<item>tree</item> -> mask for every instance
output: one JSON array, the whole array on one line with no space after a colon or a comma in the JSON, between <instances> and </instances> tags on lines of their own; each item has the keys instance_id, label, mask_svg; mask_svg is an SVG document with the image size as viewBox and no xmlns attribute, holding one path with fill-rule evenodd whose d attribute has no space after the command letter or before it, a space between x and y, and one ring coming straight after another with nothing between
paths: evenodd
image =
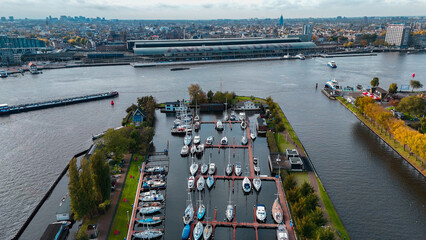
<instances>
[{"instance_id":1,"label":"tree","mask_svg":"<svg viewBox=\"0 0 426 240\"><path fill-rule=\"evenodd\" d=\"M284 189L287 191L291 189L294 189L296 187L296 183L294 177L294 175L291 175L291 174L287 176L284 181Z\"/></svg>"},{"instance_id":2,"label":"tree","mask_svg":"<svg viewBox=\"0 0 426 240\"><path fill-rule=\"evenodd\" d=\"M300 188L300 191L301 195L306 197L307 196L310 194L314 193L314 189L312 187L309 183L305 181Z\"/></svg>"},{"instance_id":3,"label":"tree","mask_svg":"<svg viewBox=\"0 0 426 240\"><path fill-rule=\"evenodd\" d=\"M368 45L368 42L366 40L362 40L360 43L360 45L364 47Z\"/></svg>"},{"instance_id":4,"label":"tree","mask_svg":"<svg viewBox=\"0 0 426 240\"><path fill-rule=\"evenodd\" d=\"M394 94L397 92L398 88L397 84L395 83L391 83L389 87L389 93Z\"/></svg>"},{"instance_id":5,"label":"tree","mask_svg":"<svg viewBox=\"0 0 426 240\"><path fill-rule=\"evenodd\" d=\"M370 82L370 83L372 87L376 87L379 86L379 78L378 77L374 77Z\"/></svg>"},{"instance_id":6,"label":"tree","mask_svg":"<svg viewBox=\"0 0 426 240\"><path fill-rule=\"evenodd\" d=\"M324 219L324 214L320 207L316 207L315 209L310 212L309 216L314 223L318 226L324 226L327 222L325 218Z\"/></svg>"},{"instance_id":7,"label":"tree","mask_svg":"<svg viewBox=\"0 0 426 240\"><path fill-rule=\"evenodd\" d=\"M410 83L411 88L412 86L412 91L414 91L414 89L421 88L423 87L423 84L419 83L421 82L416 80L411 80Z\"/></svg>"},{"instance_id":8,"label":"tree","mask_svg":"<svg viewBox=\"0 0 426 240\"><path fill-rule=\"evenodd\" d=\"M92 178L89 164L87 159L83 158L81 161L80 185L80 187L82 192L83 192L81 200L82 204L82 209L81 209L84 214L84 215L89 214L89 216L93 216L93 214L97 211L96 206L94 190Z\"/></svg>"},{"instance_id":9,"label":"tree","mask_svg":"<svg viewBox=\"0 0 426 240\"><path fill-rule=\"evenodd\" d=\"M309 239L313 238L315 233L316 228L317 228L315 224L309 217L305 217L296 222L295 230L302 238Z\"/></svg>"},{"instance_id":10,"label":"tree","mask_svg":"<svg viewBox=\"0 0 426 240\"><path fill-rule=\"evenodd\" d=\"M199 84L192 84L188 87L188 91L190 98L191 101L194 105L196 102L201 103L206 102L207 98L206 94L204 93Z\"/></svg>"},{"instance_id":11,"label":"tree","mask_svg":"<svg viewBox=\"0 0 426 240\"><path fill-rule=\"evenodd\" d=\"M418 96L410 96L402 99L398 105L397 109L398 111L407 113L419 116L422 116L426 114L425 110L426 106L426 104L424 99Z\"/></svg>"},{"instance_id":12,"label":"tree","mask_svg":"<svg viewBox=\"0 0 426 240\"><path fill-rule=\"evenodd\" d=\"M90 168L93 184L94 193L96 202L99 203L103 202L106 200L110 199L111 186L111 182L110 171L108 164L105 160L106 160L105 155L102 151L96 150L94 154L90 158Z\"/></svg>"},{"instance_id":13,"label":"tree","mask_svg":"<svg viewBox=\"0 0 426 240\"><path fill-rule=\"evenodd\" d=\"M130 141L129 140L126 136L125 134L127 130L126 128L127 127L116 130L112 129L107 130L103 138L105 146L105 150L109 153L114 153L114 158L118 159L128 150Z\"/></svg>"},{"instance_id":14,"label":"tree","mask_svg":"<svg viewBox=\"0 0 426 240\"><path fill-rule=\"evenodd\" d=\"M335 238L335 236L331 228L329 227L322 227L317 230L317 235L316 240L334 240Z\"/></svg>"},{"instance_id":15,"label":"tree","mask_svg":"<svg viewBox=\"0 0 426 240\"><path fill-rule=\"evenodd\" d=\"M420 119L420 124L422 133L426 133L426 117L424 117Z\"/></svg>"},{"instance_id":16,"label":"tree","mask_svg":"<svg viewBox=\"0 0 426 240\"><path fill-rule=\"evenodd\" d=\"M210 89L207 94L207 98L209 103L211 103L213 99L214 94Z\"/></svg>"},{"instance_id":17,"label":"tree","mask_svg":"<svg viewBox=\"0 0 426 240\"><path fill-rule=\"evenodd\" d=\"M85 215L84 211L82 209L82 191L80 187L80 178L78 169L76 164L77 160L78 159L74 158L70 161L69 166L68 174L69 178L69 183L68 187L70 200L71 210L74 215L74 219L78 220L82 219Z\"/></svg>"},{"instance_id":18,"label":"tree","mask_svg":"<svg viewBox=\"0 0 426 240\"><path fill-rule=\"evenodd\" d=\"M375 100L369 97L359 97L355 99L355 104L363 114L365 111L365 109L368 104L372 104L375 103Z\"/></svg>"}]
</instances>

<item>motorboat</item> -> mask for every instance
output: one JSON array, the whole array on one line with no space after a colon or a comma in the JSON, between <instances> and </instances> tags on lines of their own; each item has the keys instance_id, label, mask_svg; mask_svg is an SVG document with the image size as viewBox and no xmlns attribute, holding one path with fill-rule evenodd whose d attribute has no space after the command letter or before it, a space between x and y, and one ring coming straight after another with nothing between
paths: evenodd
<instances>
[{"instance_id":1,"label":"motorboat","mask_svg":"<svg viewBox=\"0 0 426 240\"><path fill-rule=\"evenodd\" d=\"M200 201L200 202L197 212L197 216L198 220L202 220L205 214L206 209L204 204Z\"/></svg>"},{"instance_id":2,"label":"motorboat","mask_svg":"<svg viewBox=\"0 0 426 240\"><path fill-rule=\"evenodd\" d=\"M158 194L153 194L146 196L141 199L144 202L161 201L165 200L164 199L164 196L161 194L156 193Z\"/></svg>"},{"instance_id":3,"label":"motorboat","mask_svg":"<svg viewBox=\"0 0 426 240\"><path fill-rule=\"evenodd\" d=\"M195 177L194 176L190 176L188 179L188 189L193 189L195 182Z\"/></svg>"},{"instance_id":4,"label":"motorboat","mask_svg":"<svg viewBox=\"0 0 426 240\"><path fill-rule=\"evenodd\" d=\"M298 55L294 56L300 60L305 60L305 56L302 54L296 54Z\"/></svg>"},{"instance_id":5,"label":"motorboat","mask_svg":"<svg viewBox=\"0 0 426 240\"><path fill-rule=\"evenodd\" d=\"M189 224L186 224L182 231L182 240L187 240L189 238L191 230L191 228Z\"/></svg>"},{"instance_id":6,"label":"motorboat","mask_svg":"<svg viewBox=\"0 0 426 240\"><path fill-rule=\"evenodd\" d=\"M158 193L157 192L156 190L149 190L151 191L140 193L139 196L142 197L153 195Z\"/></svg>"},{"instance_id":7,"label":"motorboat","mask_svg":"<svg viewBox=\"0 0 426 240\"><path fill-rule=\"evenodd\" d=\"M253 132L250 133L250 138L254 141L256 138L256 134Z\"/></svg>"},{"instance_id":8,"label":"motorboat","mask_svg":"<svg viewBox=\"0 0 426 240\"><path fill-rule=\"evenodd\" d=\"M205 163L204 162L201 166L200 173L201 171L201 174L205 175L208 171L209 166Z\"/></svg>"},{"instance_id":9,"label":"motorboat","mask_svg":"<svg viewBox=\"0 0 426 240\"><path fill-rule=\"evenodd\" d=\"M230 223L233 219L233 213L234 209L232 204L230 202L227 206L226 211L226 218Z\"/></svg>"},{"instance_id":10,"label":"motorboat","mask_svg":"<svg viewBox=\"0 0 426 240\"><path fill-rule=\"evenodd\" d=\"M245 177L243 180L242 184L242 188L245 193L249 193L251 190L251 183L248 177Z\"/></svg>"},{"instance_id":11,"label":"motorboat","mask_svg":"<svg viewBox=\"0 0 426 240\"><path fill-rule=\"evenodd\" d=\"M194 176L198 170L198 164L194 162L193 162L190 167L190 171L191 175L192 175Z\"/></svg>"},{"instance_id":12,"label":"motorboat","mask_svg":"<svg viewBox=\"0 0 426 240\"><path fill-rule=\"evenodd\" d=\"M240 163L236 163L234 167L234 171L236 176L240 176L242 172L242 168Z\"/></svg>"},{"instance_id":13,"label":"motorboat","mask_svg":"<svg viewBox=\"0 0 426 240\"><path fill-rule=\"evenodd\" d=\"M192 202L189 191L188 193L188 198L187 202L188 202L187 206L184 212L183 219L184 224L188 224L193 220L194 214L194 210Z\"/></svg>"},{"instance_id":14,"label":"motorboat","mask_svg":"<svg viewBox=\"0 0 426 240\"><path fill-rule=\"evenodd\" d=\"M284 224L279 224L277 230L277 240L288 240L289 238L288 232Z\"/></svg>"},{"instance_id":15,"label":"motorboat","mask_svg":"<svg viewBox=\"0 0 426 240\"><path fill-rule=\"evenodd\" d=\"M330 61L329 63L328 61L328 66L332 68L337 68L337 66L335 62L336 61Z\"/></svg>"},{"instance_id":16,"label":"motorboat","mask_svg":"<svg viewBox=\"0 0 426 240\"><path fill-rule=\"evenodd\" d=\"M258 158L254 157L253 160L253 162L256 166L258 163Z\"/></svg>"},{"instance_id":17,"label":"motorboat","mask_svg":"<svg viewBox=\"0 0 426 240\"><path fill-rule=\"evenodd\" d=\"M196 148L196 153L199 157L200 156L203 154L204 150L204 144L199 144L201 145L197 145Z\"/></svg>"},{"instance_id":18,"label":"motorboat","mask_svg":"<svg viewBox=\"0 0 426 240\"><path fill-rule=\"evenodd\" d=\"M212 145L213 143L214 137L212 136L208 136L210 137L207 137L205 144L208 145Z\"/></svg>"},{"instance_id":19,"label":"motorboat","mask_svg":"<svg viewBox=\"0 0 426 240\"><path fill-rule=\"evenodd\" d=\"M204 189L205 184L205 180L203 176L200 176L197 181L197 188L200 192L201 191Z\"/></svg>"},{"instance_id":20,"label":"motorboat","mask_svg":"<svg viewBox=\"0 0 426 240\"><path fill-rule=\"evenodd\" d=\"M198 222L195 226L193 230L193 236L195 240L199 240L201 237L203 233L203 226L201 222Z\"/></svg>"},{"instance_id":21,"label":"motorboat","mask_svg":"<svg viewBox=\"0 0 426 240\"><path fill-rule=\"evenodd\" d=\"M341 90L341 86L339 85L338 81L334 79L330 79L330 80L326 82L325 87L325 88L329 88L333 90Z\"/></svg>"},{"instance_id":22,"label":"motorboat","mask_svg":"<svg viewBox=\"0 0 426 240\"><path fill-rule=\"evenodd\" d=\"M246 136L242 136L241 143L243 145L247 145L248 143L247 137Z\"/></svg>"},{"instance_id":23,"label":"motorboat","mask_svg":"<svg viewBox=\"0 0 426 240\"><path fill-rule=\"evenodd\" d=\"M232 175L233 169L232 164L230 163L228 163L226 167L225 171L228 176Z\"/></svg>"},{"instance_id":24,"label":"motorboat","mask_svg":"<svg viewBox=\"0 0 426 240\"><path fill-rule=\"evenodd\" d=\"M165 171L165 168L163 167L157 166L155 167L150 167L145 169L144 171L147 173L160 173Z\"/></svg>"},{"instance_id":25,"label":"motorboat","mask_svg":"<svg viewBox=\"0 0 426 240\"><path fill-rule=\"evenodd\" d=\"M205 240L209 240L211 238L213 230L213 228L211 224L207 223L207 224L204 228L203 235L203 239Z\"/></svg>"},{"instance_id":26,"label":"motorboat","mask_svg":"<svg viewBox=\"0 0 426 240\"><path fill-rule=\"evenodd\" d=\"M232 111L230 116L230 120L233 121L237 120L236 119L236 115L235 111Z\"/></svg>"},{"instance_id":27,"label":"motorboat","mask_svg":"<svg viewBox=\"0 0 426 240\"><path fill-rule=\"evenodd\" d=\"M208 174L210 175L214 175L216 171L216 167L215 163L210 163L209 165Z\"/></svg>"},{"instance_id":28,"label":"motorboat","mask_svg":"<svg viewBox=\"0 0 426 240\"><path fill-rule=\"evenodd\" d=\"M148 229L141 232L137 232L133 233L133 237L143 239L155 239L161 237L163 235L163 231L162 230L154 229Z\"/></svg>"},{"instance_id":29,"label":"motorboat","mask_svg":"<svg viewBox=\"0 0 426 240\"><path fill-rule=\"evenodd\" d=\"M194 145L195 144L199 144L201 140L201 137L198 135L196 135L193 140Z\"/></svg>"},{"instance_id":30,"label":"motorboat","mask_svg":"<svg viewBox=\"0 0 426 240\"><path fill-rule=\"evenodd\" d=\"M261 179L259 177L255 177L253 180L253 186L256 191L260 191L261 187Z\"/></svg>"},{"instance_id":31,"label":"motorboat","mask_svg":"<svg viewBox=\"0 0 426 240\"><path fill-rule=\"evenodd\" d=\"M240 112L239 115L239 120L243 122L244 120L245 122L246 116L245 112Z\"/></svg>"},{"instance_id":32,"label":"motorboat","mask_svg":"<svg viewBox=\"0 0 426 240\"><path fill-rule=\"evenodd\" d=\"M147 202L145 203L139 203L138 206L140 207L144 207L157 206L161 206L161 203L159 202Z\"/></svg>"},{"instance_id":33,"label":"motorboat","mask_svg":"<svg viewBox=\"0 0 426 240\"><path fill-rule=\"evenodd\" d=\"M151 206L153 207L143 207L139 209L139 212L144 215L152 214L157 212L161 210L161 207L156 206L158 207Z\"/></svg>"},{"instance_id":34,"label":"motorboat","mask_svg":"<svg viewBox=\"0 0 426 240\"><path fill-rule=\"evenodd\" d=\"M166 186L166 182L163 180L146 180L148 181L144 181L142 185L142 189L144 190L157 188L161 188Z\"/></svg>"},{"instance_id":35,"label":"motorboat","mask_svg":"<svg viewBox=\"0 0 426 240\"><path fill-rule=\"evenodd\" d=\"M218 120L216 124L216 130L219 131L223 131L224 129L224 127L222 121Z\"/></svg>"},{"instance_id":36,"label":"motorboat","mask_svg":"<svg viewBox=\"0 0 426 240\"><path fill-rule=\"evenodd\" d=\"M281 224L283 221L283 213L281 205L280 205L278 197L274 201L272 209L272 214L273 218L276 223Z\"/></svg>"},{"instance_id":37,"label":"motorboat","mask_svg":"<svg viewBox=\"0 0 426 240\"><path fill-rule=\"evenodd\" d=\"M200 125L201 126L200 122L195 122L194 124L194 128L197 133L200 129Z\"/></svg>"},{"instance_id":38,"label":"motorboat","mask_svg":"<svg viewBox=\"0 0 426 240\"><path fill-rule=\"evenodd\" d=\"M189 147L186 145L184 145L181 150L181 156L187 156L189 153Z\"/></svg>"},{"instance_id":39,"label":"motorboat","mask_svg":"<svg viewBox=\"0 0 426 240\"><path fill-rule=\"evenodd\" d=\"M206 184L209 189L211 189L214 184L215 180L213 179L215 178L209 175L206 180Z\"/></svg>"},{"instance_id":40,"label":"motorboat","mask_svg":"<svg viewBox=\"0 0 426 240\"><path fill-rule=\"evenodd\" d=\"M136 220L137 223L145 225L154 225L158 224L162 222L162 219L159 217L150 217L152 218L147 218Z\"/></svg>"},{"instance_id":41,"label":"motorboat","mask_svg":"<svg viewBox=\"0 0 426 240\"><path fill-rule=\"evenodd\" d=\"M192 144L194 145L191 145L190 150L191 155L194 155L196 153L197 149L196 145Z\"/></svg>"},{"instance_id":42,"label":"motorboat","mask_svg":"<svg viewBox=\"0 0 426 240\"><path fill-rule=\"evenodd\" d=\"M261 204L258 204L256 207L256 217L258 221L263 222L266 220L266 212L265 205Z\"/></svg>"},{"instance_id":43,"label":"motorboat","mask_svg":"<svg viewBox=\"0 0 426 240\"><path fill-rule=\"evenodd\" d=\"M187 132L184 138L184 145L190 146L189 145L191 144L192 140L192 135L188 132Z\"/></svg>"},{"instance_id":44,"label":"motorboat","mask_svg":"<svg viewBox=\"0 0 426 240\"><path fill-rule=\"evenodd\" d=\"M242 129L246 129L247 128L247 124L246 121L243 120L240 125Z\"/></svg>"},{"instance_id":45,"label":"motorboat","mask_svg":"<svg viewBox=\"0 0 426 240\"><path fill-rule=\"evenodd\" d=\"M226 136L225 136L221 139L220 144L223 145L227 145L228 144L228 140Z\"/></svg>"},{"instance_id":46,"label":"motorboat","mask_svg":"<svg viewBox=\"0 0 426 240\"><path fill-rule=\"evenodd\" d=\"M0 70L0 78L4 78L8 77L8 73L6 71L2 70Z\"/></svg>"}]
</instances>

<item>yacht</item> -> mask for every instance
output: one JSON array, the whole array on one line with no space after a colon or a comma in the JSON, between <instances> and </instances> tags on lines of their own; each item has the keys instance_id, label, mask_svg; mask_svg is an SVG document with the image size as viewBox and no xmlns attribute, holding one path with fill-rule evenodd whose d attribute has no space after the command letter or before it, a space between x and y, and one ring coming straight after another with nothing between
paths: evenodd
<instances>
[{"instance_id":1,"label":"yacht","mask_svg":"<svg viewBox=\"0 0 426 240\"><path fill-rule=\"evenodd\" d=\"M266 214L265 205L261 204L258 204L256 207L256 217L258 221L263 222L266 220Z\"/></svg>"},{"instance_id":2,"label":"yacht","mask_svg":"<svg viewBox=\"0 0 426 240\"><path fill-rule=\"evenodd\" d=\"M149 218L145 218L137 220L136 221L137 223L145 225L155 225L161 223L162 221L160 217L153 217Z\"/></svg>"},{"instance_id":3,"label":"yacht","mask_svg":"<svg viewBox=\"0 0 426 240\"><path fill-rule=\"evenodd\" d=\"M246 193L249 193L251 190L251 183L248 177L244 177L242 184L243 191Z\"/></svg>"},{"instance_id":4,"label":"yacht","mask_svg":"<svg viewBox=\"0 0 426 240\"><path fill-rule=\"evenodd\" d=\"M184 138L184 145L188 145L189 146L191 144L192 140L192 135L188 132L186 132L186 134Z\"/></svg>"},{"instance_id":5,"label":"yacht","mask_svg":"<svg viewBox=\"0 0 426 240\"><path fill-rule=\"evenodd\" d=\"M240 176L242 172L241 164L240 163L236 163L234 167L234 171L236 176Z\"/></svg>"},{"instance_id":6,"label":"yacht","mask_svg":"<svg viewBox=\"0 0 426 240\"><path fill-rule=\"evenodd\" d=\"M184 145L181 150L181 156L183 157L188 155L189 153L189 147L186 145Z\"/></svg>"},{"instance_id":7,"label":"yacht","mask_svg":"<svg viewBox=\"0 0 426 240\"><path fill-rule=\"evenodd\" d=\"M256 191L259 191L261 187L261 179L259 177L255 177L253 180L253 186Z\"/></svg>"},{"instance_id":8,"label":"yacht","mask_svg":"<svg viewBox=\"0 0 426 240\"><path fill-rule=\"evenodd\" d=\"M195 181L195 177L194 176L190 176L188 179L188 189L193 189Z\"/></svg>"},{"instance_id":9,"label":"yacht","mask_svg":"<svg viewBox=\"0 0 426 240\"><path fill-rule=\"evenodd\" d=\"M201 237L203 233L203 226L201 222L198 222L195 226L193 232L193 236L195 240L199 240Z\"/></svg>"},{"instance_id":10,"label":"yacht","mask_svg":"<svg viewBox=\"0 0 426 240\"><path fill-rule=\"evenodd\" d=\"M341 90L341 87L335 79L330 79L332 80L327 81L325 85L326 88L329 88L335 90Z\"/></svg>"},{"instance_id":11,"label":"yacht","mask_svg":"<svg viewBox=\"0 0 426 240\"><path fill-rule=\"evenodd\" d=\"M206 184L209 189L211 189L214 184L214 177L213 177L210 175L209 175L206 180Z\"/></svg>"},{"instance_id":12,"label":"yacht","mask_svg":"<svg viewBox=\"0 0 426 240\"><path fill-rule=\"evenodd\" d=\"M212 145L213 144L213 140L214 140L213 136L208 136L210 137L207 137L205 144L208 145Z\"/></svg>"},{"instance_id":13,"label":"yacht","mask_svg":"<svg viewBox=\"0 0 426 240\"><path fill-rule=\"evenodd\" d=\"M336 61L330 61L329 63L328 61L328 66L332 68L337 68L337 66L335 62Z\"/></svg>"},{"instance_id":14,"label":"yacht","mask_svg":"<svg viewBox=\"0 0 426 240\"><path fill-rule=\"evenodd\" d=\"M154 229L149 229L139 232L137 232L133 233L133 237L143 239L155 239L161 237L163 235L163 231L162 230Z\"/></svg>"},{"instance_id":15,"label":"yacht","mask_svg":"<svg viewBox=\"0 0 426 240\"><path fill-rule=\"evenodd\" d=\"M193 140L194 145L195 144L199 144L201 140L201 137L198 135L196 135Z\"/></svg>"},{"instance_id":16,"label":"yacht","mask_svg":"<svg viewBox=\"0 0 426 240\"><path fill-rule=\"evenodd\" d=\"M196 145L193 144L190 148L190 152L192 156L196 153L197 149Z\"/></svg>"},{"instance_id":17,"label":"yacht","mask_svg":"<svg viewBox=\"0 0 426 240\"><path fill-rule=\"evenodd\" d=\"M226 167L225 171L228 176L232 175L233 169L232 164L230 163L228 163Z\"/></svg>"},{"instance_id":18,"label":"yacht","mask_svg":"<svg viewBox=\"0 0 426 240\"><path fill-rule=\"evenodd\" d=\"M194 210L192 202L190 193L188 191L188 199L187 201L188 203L184 213L183 220L184 224L190 224L194 216Z\"/></svg>"},{"instance_id":19,"label":"yacht","mask_svg":"<svg viewBox=\"0 0 426 240\"><path fill-rule=\"evenodd\" d=\"M226 213L226 217L229 222L231 222L233 218L233 209L234 211L232 204L229 202L228 206L227 204Z\"/></svg>"},{"instance_id":20,"label":"yacht","mask_svg":"<svg viewBox=\"0 0 426 240\"><path fill-rule=\"evenodd\" d=\"M152 214L157 212L161 210L161 207L149 206L151 207L143 207L139 209L139 212L144 215Z\"/></svg>"},{"instance_id":21,"label":"yacht","mask_svg":"<svg viewBox=\"0 0 426 240\"><path fill-rule=\"evenodd\" d=\"M213 228L211 224L207 223L207 224L204 228L203 235L203 239L205 240L209 240L211 238L213 230Z\"/></svg>"},{"instance_id":22,"label":"yacht","mask_svg":"<svg viewBox=\"0 0 426 240\"><path fill-rule=\"evenodd\" d=\"M221 139L220 144L223 145L227 145L228 144L228 140L226 136L225 136Z\"/></svg>"},{"instance_id":23,"label":"yacht","mask_svg":"<svg viewBox=\"0 0 426 240\"><path fill-rule=\"evenodd\" d=\"M200 171L202 175L205 175L208 171L209 167L208 164L204 163L201 165L201 167Z\"/></svg>"},{"instance_id":24,"label":"yacht","mask_svg":"<svg viewBox=\"0 0 426 240\"><path fill-rule=\"evenodd\" d=\"M204 144L199 144L201 145L197 145L196 149L196 153L199 157L200 156L203 154L204 150Z\"/></svg>"},{"instance_id":25,"label":"yacht","mask_svg":"<svg viewBox=\"0 0 426 240\"><path fill-rule=\"evenodd\" d=\"M219 131L223 131L224 129L224 127L222 121L218 120L216 124L216 130Z\"/></svg>"},{"instance_id":26,"label":"yacht","mask_svg":"<svg viewBox=\"0 0 426 240\"><path fill-rule=\"evenodd\" d=\"M200 176L198 179L197 183L197 187L198 191L202 191L204 188L205 184L205 180L203 176Z\"/></svg>"},{"instance_id":27,"label":"yacht","mask_svg":"<svg viewBox=\"0 0 426 240\"><path fill-rule=\"evenodd\" d=\"M284 224L279 224L277 230L277 240L287 240L289 239L288 232Z\"/></svg>"},{"instance_id":28,"label":"yacht","mask_svg":"<svg viewBox=\"0 0 426 240\"><path fill-rule=\"evenodd\" d=\"M190 172L192 176L194 176L198 170L198 164L194 162L193 162L190 167Z\"/></svg>"},{"instance_id":29,"label":"yacht","mask_svg":"<svg viewBox=\"0 0 426 240\"><path fill-rule=\"evenodd\" d=\"M272 209L272 213L274 221L279 224L281 224L283 221L283 213L281 205L280 205L278 197L277 197L274 202Z\"/></svg>"},{"instance_id":30,"label":"yacht","mask_svg":"<svg viewBox=\"0 0 426 240\"><path fill-rule=\"evenodd\" d=\"M200 203L197 211L197 216L198 220L202 220L205 214L206 209L204 204L203 204L200 199Z\"/></svg>"},{"instance_id":31,"label":"yacht","mask_svg":"<svg viewBox=\"0 0 426 240\"><path fill-rule=\"evenodd\" d=\"M210 163L209 165L208 174L210 175L214 175L216 171L216 168L215 163Z\"/></svg>"}]
</instances>

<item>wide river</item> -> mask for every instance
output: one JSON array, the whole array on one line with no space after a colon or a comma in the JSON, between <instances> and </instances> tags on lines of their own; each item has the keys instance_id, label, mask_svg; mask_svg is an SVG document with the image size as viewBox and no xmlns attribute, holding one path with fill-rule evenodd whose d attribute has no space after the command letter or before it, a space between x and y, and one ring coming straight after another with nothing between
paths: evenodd
<instances>
[{"instance_id":1,"label":"wide river","mask_svg":"<svg viewBox=\"0 0 426 240\"><path fill-rule=\"evenodd\" d=\"M331 69L326 66L329 59L316 58L303 61L274 61L202 65L192 66L190 70L173 72L168 68L133 68L129 66L78 68L46 71L42 74L11 77L0 80L0 103L19 104L115 90L120 92L119 98L115 99L115 106L111 107L108 100L80 104L0 117L0 239L10 239L17 231L73 155L88 148L91 143L91 136L108 128L120 126L126 108L140 96L153 94L159 102L188 98L187 87L192 83L199 83L203 89L235 91L239 95L266 97L271 96L280 104L307 150L330 197L352 239L423 239L426 235L426 179L358 121L352 114L336 101L330 101L314 86L317 82L321 87L329 79L334 77L345 86L361 84L366 87L374 76L380 77L380 86L387 89L390 83L409 84L409 79L413 71L426 86L426 54L409 55L396 53L387 53L376 56L336 58L338 69ZM44 231L46 224L37 230ZM183 209L185 203L179 203Z\"/></svg>"}]
</instances>

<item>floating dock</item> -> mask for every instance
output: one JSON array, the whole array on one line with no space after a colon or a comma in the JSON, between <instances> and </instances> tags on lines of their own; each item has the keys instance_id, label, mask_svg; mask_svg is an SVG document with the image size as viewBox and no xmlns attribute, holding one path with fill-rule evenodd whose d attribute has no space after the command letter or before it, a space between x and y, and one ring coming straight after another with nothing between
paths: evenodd
<instances>
[{"instance_id":1,"label":"floating dock","mask_svg":"<svg viewBox=\"0 0 426 240\"><path fill-rule=\"evenodd\" d=\"M112 91L110 92L102 93L70 98L60 99L42 102L25 104L13 106L9 106L6 104L0 104L0 115L6 115L15 113L31 111L54 107L67 105L85 102L98 100L117 97L120 94L116 91Z\"/></svg>"}]
</instances>

